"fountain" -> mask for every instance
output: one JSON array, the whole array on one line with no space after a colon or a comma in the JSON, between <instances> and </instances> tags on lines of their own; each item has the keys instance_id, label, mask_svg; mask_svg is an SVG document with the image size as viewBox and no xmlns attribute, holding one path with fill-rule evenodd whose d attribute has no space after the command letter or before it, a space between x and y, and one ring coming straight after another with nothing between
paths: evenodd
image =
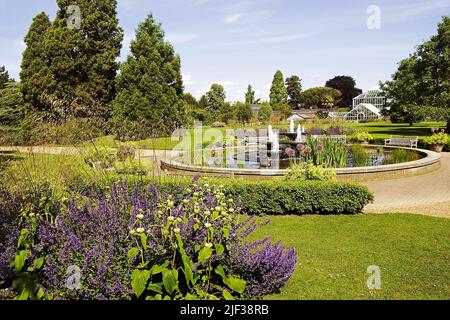
<instances>
[{"instance_id":1,"label":"fountain","mask_svg":"<svg viewBox=\"0 0 450 320\"><path fill-rule=\"evenodd\" d=\"M295 128L294 119L291 119L290 122L290 133L295 133Z\"/></svg>"},{"instance_id":2,"label":"fountain","mask_svg":"<svg viewBox=\"0 0 450 320\"><path fill-rule=\"evenodd\" d=\"M273 132L273 138L271 150L274 153L278 153L279 151L280 146L279 143L279 139L278 132Z\"/></svg>"},{"instance_id":3,"label":"fountain","mask_svg":"<svg viewBox=\"0 0 450 320\"><path fill-rule=\"evenodd\" d=\"M274 134L273 130L272 125L269 125L268 130L268 142L272 143L273 142Z\"/></svg>"},{"instance_id":4,"label":"fountain","mask_svg":"<svg viewBox=\"0 0 450 320\"><path fill-rule=\"evenodd\" d=\"M301 124L300 123L297 129L297 135L296 142L302 142L303 137L303 133Z\"/></svg>"}]
</instances>

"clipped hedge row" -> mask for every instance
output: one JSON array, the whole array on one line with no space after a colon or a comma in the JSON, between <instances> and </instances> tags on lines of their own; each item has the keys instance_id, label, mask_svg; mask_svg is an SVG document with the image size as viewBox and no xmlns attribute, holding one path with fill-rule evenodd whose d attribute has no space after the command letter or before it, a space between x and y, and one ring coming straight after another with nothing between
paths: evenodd
<instances>
[{"instance_id":1,"label":"clipped hedge row","mask_svg":"<svg viewBox=\"0 0 450 320\"><path fill-rule=\"evenodd\" d=\"M219 184L224 186L224 192L228 195L240 200L243 212L252 215L294 215L317 214L325 215L340 214L356 214L361 213L365 206L373 201L374 197L367 187L352 183L334 182L300 182L279 180L254 182L249 181L222 179L207 179L208 183L213 184ZM180 180L164 180L156 183L161 191L176 195L182 194L181 190L187 186L191 181L182 179Z\"/></svg>"}]
</instances>

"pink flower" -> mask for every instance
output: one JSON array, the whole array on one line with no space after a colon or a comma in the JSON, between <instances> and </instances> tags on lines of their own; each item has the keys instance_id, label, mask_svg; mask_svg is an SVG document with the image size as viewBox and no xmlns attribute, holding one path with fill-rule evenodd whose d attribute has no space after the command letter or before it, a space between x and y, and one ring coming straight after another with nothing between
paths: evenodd
<instances>
[{"instance_id":1,"label":"pink flower","mask_svg":"<svg viewBox=\"0 0 450 320\"><path fill-rule=\"evenodd\" d=\"M292 158L295 157L295 150L289 147L285 149L285 153L288 157Z\"/></svg>"},{"instance_id":2,"label":"pink flower","mask_svg":"<svg viewBox=\"0 0 450 320\"><path fill-rule=\"evenodd\" d=\"M306 155L307 154L311 154L312 150L311 147L307 146L304 151Z\"/></svg>"},{"instance_id":3,"label":"pink flower","mask_svg":"<svg viewBox=\"0 0 450 320\"><path fill-rule=\"evenodd\" d=\"M304 145L302 144L298 144L296 147L296 149L300 152L304 150Z\"/></svg>"},{"instance_id":4,"label":"pink flower","mask_svg":"<svg viewBox=\"0 0 450 320\"><path fill-rule=\"evenodd\" d=\"M324 147L322 144L318 144L320 145L317 145L317 151L319 152L323 151Z\"/></svg>"}]
</instances>

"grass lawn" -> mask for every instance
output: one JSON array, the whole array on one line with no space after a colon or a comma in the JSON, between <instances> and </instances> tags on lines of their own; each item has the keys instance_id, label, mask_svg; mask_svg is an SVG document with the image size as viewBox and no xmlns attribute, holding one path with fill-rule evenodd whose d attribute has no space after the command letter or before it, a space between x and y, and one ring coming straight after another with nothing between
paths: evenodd
<instances>
[{"instance_id":1,"label":"grass lawn","mask_svg":"<svg viewBox=\"0 0 450 320\"><path fill-rule=\"evenodd\" d=\"M373 122L371 123L336 123L336 125L350 127L358 131L368 131L377 140L383 140L388 138L392 135L417 136L422 139L431 135L431 128L445 128L446 123L442 122L423 122L416 124L412 127L407 124L395 124L388 122ZM123 145L133 146L145 149L162 150L171 150L180 142L175 139L173 141L171 137L163 137L123 143L116 141L113 136L107 136L96 139L95 144L101 146L114 148ZM331 125L329 123L311 122L306 124L307 127L327 127ZM255 129L264 129L268 127L265 125L252 126L250 125L244 128ZM215 129L223 133L227 130L236 129L236 126L232 126L228 127ZM274 128L281 128L288 129L288 124L283 124L274 125ZM192 135L193 133L193 128L187 131ZM209 127L204 127L203 132L211 128Z\"/></svg>"},{"instance_id":2,"label":"grass lawn","mask_svg":"<svg viewBox=\"0 0 450 320\"><path fill-rule=\"evenodd\" d=\"M261 222L269 218L272 223L259 229L253 237L258 239L269 236L274 240L281 241L289 247L296 247L298 254L298 265L290 282L283 288L281 293L267 298L280 300L289 299L450 299L450 220L417 215L397 214L387 214L383 215L367 214L356 216L289 216L261 218ZM366 273L367 267L375 264L381 268L382 290L369 291L366 284L369 274Z\"/></svg>"}]
</instances>

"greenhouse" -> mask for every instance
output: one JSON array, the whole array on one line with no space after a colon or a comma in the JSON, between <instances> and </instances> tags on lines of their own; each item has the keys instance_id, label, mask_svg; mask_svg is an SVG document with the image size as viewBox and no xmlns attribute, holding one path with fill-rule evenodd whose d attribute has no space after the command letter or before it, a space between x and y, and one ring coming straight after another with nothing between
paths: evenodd
<instances>
[{"instance_id":1,"label":"greenhouse","mask_svg":"<svg viewBox=\"0 0 450 320\"><path fill-rule=\"evenodd\" d=\"M372 104L371 104L364 103L359 105L345 115L345 120L348 121L364 121L378 119L382 118L381 112L379 108L378 108Z\"/></svg>"},{"instance_id":2,"label":"greenhouse","mask_svg":"<svg viewBox=\"0 0 450 320\"><path fill-rule=\"evenodd\" d=\"M364 104L370 104L374 106L380 110L384 109L386 105L386 98L381 91L377 90L370 90L358 96L353 99L353 109L357 108L359 105Z\"/></svg>"}]
</instances>

